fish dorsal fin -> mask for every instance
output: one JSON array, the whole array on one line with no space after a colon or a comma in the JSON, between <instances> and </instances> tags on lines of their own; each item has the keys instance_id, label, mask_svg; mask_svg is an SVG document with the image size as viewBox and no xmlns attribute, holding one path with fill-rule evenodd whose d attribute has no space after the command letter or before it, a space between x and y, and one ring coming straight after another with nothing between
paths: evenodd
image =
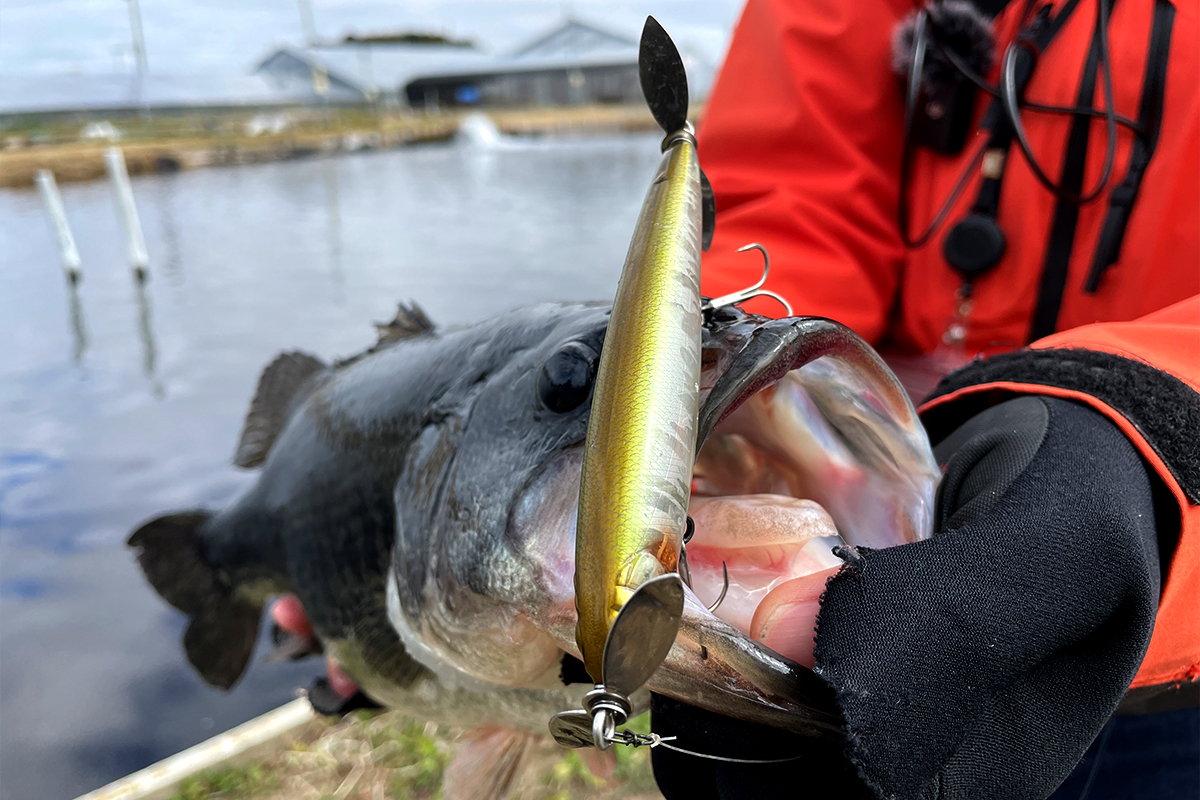
<instances>
[{"instance_id":1,"label":"fish dorsal fin","mask_svg":"<svg viewBox=\"0 0 1200 800\"><path fill-rule=\"evenodd\" d=\"M387 323L374 323L378 336L377 346L388 343L418 336L432 332L435 327L423 310L416 302L412 301L407 307L403 302L398 303L398 307L395 317Z\"/></svg>"},{"instance_id":2,"label":"fish dorsal fin","mask_svg":"<svg viewBox=\"0 0 1200 800\"><path fill-rule=\"evenodd\" d=\"M296 351L281 353L263 370L240 436L233 463L237 466L245 468L257 467L264 462L275 440L287 423L294 402L301 394L312 377L327 368L322 361L306 353Z\"/></svg>"}]
</instances>

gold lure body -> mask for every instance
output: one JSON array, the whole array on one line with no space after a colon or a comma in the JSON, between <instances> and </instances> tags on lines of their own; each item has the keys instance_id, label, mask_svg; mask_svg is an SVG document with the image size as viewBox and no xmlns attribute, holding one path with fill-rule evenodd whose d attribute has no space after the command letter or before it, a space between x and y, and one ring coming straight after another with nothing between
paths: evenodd
<instances>
[{"instance_id":1,"label":"gold lure body","mask_svg":"<svg viewBox=\"0 0 1200 800\"><path fill-rule=\"evenodd\" d=\"M585 448L577 526L575 586L578 617L576 637L587 671L598 684L603 682L603 651L615 618L635 590L650 579L676 571L690 495L699 400L701 332L700 263L702 244L701 180L694 137L686 129L667 137L665 152L642 207L615 298L598 368Z\"/></svg>"}]
</instances>

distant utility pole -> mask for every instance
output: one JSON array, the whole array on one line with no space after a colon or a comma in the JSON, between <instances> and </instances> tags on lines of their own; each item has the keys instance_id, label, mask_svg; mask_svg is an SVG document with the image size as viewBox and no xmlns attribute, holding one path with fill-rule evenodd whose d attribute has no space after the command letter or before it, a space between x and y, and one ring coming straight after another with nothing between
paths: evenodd
<instances>
[{"instance_id":1,"label":"distant utility pole","mask_svg":"<svg viewBox=\"0 0 1200 800\"><path fill-rule=\"evenodd\" d=\"M311 4L311 0L297 0L301 19L301 23L307 43L309 46L316 44L317 36L312 8Z\"/></svg>"},{"instance_id":2,"label":"distant utility pole","mask_svg":"<svg viewBox=\"0 0 1200 800\"><path fill-rule=\"evenodd\" d=\"M146 96L145 79L148 69L140 10L138 0L126 0L129 11L134 54L136 63L138 78L138 100L143 118L150 119L149 101Z\"/></svg>"},{"instance_id":3,"label":"distant utility pole","mask_svg":"<svg viewBox=\"0 0 1200 800\"><path fill-rule=\"evenodd\" d=\"M140 9L138 0L127 0L129 11L134 53L139 74L144 76L148 70Z\"/></svg>"}]
</instances>

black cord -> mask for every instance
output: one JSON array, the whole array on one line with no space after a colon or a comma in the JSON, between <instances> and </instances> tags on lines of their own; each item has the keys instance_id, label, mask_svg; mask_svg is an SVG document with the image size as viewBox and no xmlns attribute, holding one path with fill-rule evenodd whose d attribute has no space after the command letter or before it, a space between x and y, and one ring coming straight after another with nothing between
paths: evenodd
<instances>
[{"instance_id":1,"label":"black cord","mask_svg":"<svg viewBox=\"0 0 1200 800\"><path fill-rule=\"evenodd\" d=\"M1016 87L1016 54L1023 48L1036 59L1037 54L1030 43L1020 39L1007 49L1002 64L1000 90L1001 104L1023 156L1037 180L1062 201L1078 205L1089 203L1099 197L1111 179L1117 140L1114 95L1108 47L1108 32L1109 12L1107 0L1096 0L1097 10L1094 36L1098 45L1097 69L1102 70L1107 138L1103 168L1095 187L1086 193L1078 194L1067 190L1049 178L1034 156L1021 120Z\"/></svg>"},{"instance_id":2,"label":"black cord","mask_svg":"<svg viewBox=\"0 0 1200 800\"><path fill-rule=\"evenodd\" d=\"M938 37L934 37L934 44L942 55L965 77L990 96L1000 98L1000 91L967 64L957 52L946 46ZM1084 106L1061 106L1038 103L1022 99L1021 104L1022 109L1041 113L1071 115L1078 115L1094 117L1107 117L1108 111ZM1118 123L1124 125L1139 136L1144 136L1144 130L1137 121L1121 115L1114 115ZM936 33L940 33L936 21L930 18L930 23Z\"/></svg>"},{"instance_id":3,"label":"black cord","mask_svg":"<svg viewBox=\"0 0 1200 800\"><path fill-rule=\"evenodd\" d=\"M911 179L913 149L912 140L913 124L928 41L926 23L930 16L922 9L918 14L914 31L914 55L908 78L905 107L899 196L897 207L899 227L903 243L910 249L920 248L940 229L980 164L986 151L986 141L978 146L967 167L963 169L950 193L939 208L933 219L920 235L914 238L909 232L910 212L908 201L908 189Z\"/></svg>"},{"instance_id":4,"label":"black cord","mask_svg":"<svg viewBox=\"0 0 1200 800\"><path fill-rule=\"evenodd\" d=\"M1021 151L1035 176L1047 189L1063 200L1081 205L1096 200L1111 178L1116 146L1116 124L1123 124L1141 137L1146 133L1137 122L1115 113L1108 44L1108 6L1106 0L1097 0L1097 19L1094 36L1099 36L1098 68L1103 69L1104 110L1081 106L1059 106L1020 101L1015 90L1015 58L1019 47L1029 46L1019 40L1007 48L1002 65L1002 80L999 86L993 86L968 65L953 49L945 46L935 34L933 40L940 53L965 77L988 94L1000 100L1000 105L1010 123ZM1108 136L1104 166L1101 177L1094 189L1082 195L1071 193L1049 179L1032 154L1020 116L1021 107L1035 112L1076 116L1105 117ZM982 161L987 149L986 141L979 146L928 226L915 238L909 233L910 212L907 192L911 181L913 149L912 136L930 30L940 33L936 20L922 9L915 20L912 64L909 69L906 89L900 187L897 212L902 242L910 249L922 247L941 227Z\"/></svg>"}]
</instances>

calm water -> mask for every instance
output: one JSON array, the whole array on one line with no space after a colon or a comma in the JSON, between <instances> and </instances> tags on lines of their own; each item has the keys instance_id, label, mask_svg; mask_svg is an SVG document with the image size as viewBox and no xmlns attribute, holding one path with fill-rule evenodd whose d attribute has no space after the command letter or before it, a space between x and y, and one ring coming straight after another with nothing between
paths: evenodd
<instances>
[{"instance_id":1,"label":"calm water","mask_svg":"<svg viewBox=\"0 0 1200 800\"><path fill-rule=\"evenodd\" d=\"M130 278L112 192L106 182L63 186L64 201L84 263L84 281L73 299L61 275L54 238L35 191L0 191L0 781L2 798L71 798L289 700L318 673L321 663L267 664L261 648L246 678L229 694L207 688L187 667L180 644L184 620L148 589L122 541L140 520L167 510L223 506L254 478L228 463L259 371L281 349L303 349L330 360L372 344L371 320L390 320L396 299L417 299L438 324L464 323L537 300L611 298L638 208L657 159L656 136L513 143L490 148L457 144L132 179L151 258L151 280L141 294Z\"/></svg>"}]
</instances>

